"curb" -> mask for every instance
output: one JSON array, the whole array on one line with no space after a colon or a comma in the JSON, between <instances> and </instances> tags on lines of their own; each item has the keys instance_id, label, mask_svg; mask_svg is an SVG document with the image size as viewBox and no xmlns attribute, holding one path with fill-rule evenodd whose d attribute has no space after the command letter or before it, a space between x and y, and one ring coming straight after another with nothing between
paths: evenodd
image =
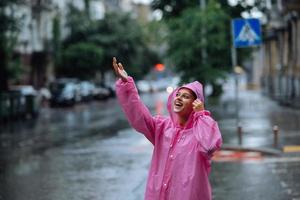
<instances>
[{"instance_id":1,"label":"curb","mask_svg":"<svg viewBox=\"0 0 300 200\"><path fill-rule=\"evenodd\" d=\"M226 145L222 145L221 150L239 151L243 151L248 152L246 151L253 152L257 152L261 153L265 155L274 156L280 156L283 152L280 150L273 148L269 148L253 147L240 146Z\"/></svg>"}]
</instances>

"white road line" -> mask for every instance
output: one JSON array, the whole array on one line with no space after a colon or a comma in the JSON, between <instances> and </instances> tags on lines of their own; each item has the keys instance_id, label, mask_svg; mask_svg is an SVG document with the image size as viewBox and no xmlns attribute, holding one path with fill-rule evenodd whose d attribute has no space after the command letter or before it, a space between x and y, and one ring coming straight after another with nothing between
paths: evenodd
<instances>
[{"instance_id":1,"label":"white road line","mask_svg":"<svg viewBox=\"0 0 300 200\"><path fill-rule=\"evenodd\" d=\"M279 158L266 158L262 160L262 162L267 163L275 163L290 162L300 162L300 157L281 157Z\"/></svg>"},{"instance_id":2,"label":"white road line","mask_svg":"<svg viewBox=\"0 0 300 200\"><path fill-rule=\"evenodd\" d=\"M283 181L280 182L281 186L281 187L286 188L287 186L287 184Z\"/></svg>"}]
</instances>

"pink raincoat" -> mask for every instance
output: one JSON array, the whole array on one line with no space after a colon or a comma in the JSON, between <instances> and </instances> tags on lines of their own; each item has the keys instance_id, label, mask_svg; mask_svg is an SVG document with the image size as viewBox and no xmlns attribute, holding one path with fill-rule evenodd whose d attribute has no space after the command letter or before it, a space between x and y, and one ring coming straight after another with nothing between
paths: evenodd
<instances>
[{"instance_id":1,"label":"pink raincoat","mask_svg":"<svg viewBox=\"0 0 300 200\"><path fill-rule=\"evenodd\" d=\"M173 111L173 100L178 89L177 89L169 96L167 105L170 117L157 116L153 117L145 105L141 101L133 80L130 76L127 83L119 79L116 83L116 90L118 99L125 114L133 128L142 133L154 146L152 158L145 195L145 200L211 200L211 189L209 181L209 177L211 162L210 158L215 150L219 149L222 143L222 138L217 123L210 116L209 111L192 112L187 122L183 128L177 122L176 115ZM202 85L198 82L195 82L182 86L193 90L199 99L204 102Z\"/></svg>"}]
</instances>

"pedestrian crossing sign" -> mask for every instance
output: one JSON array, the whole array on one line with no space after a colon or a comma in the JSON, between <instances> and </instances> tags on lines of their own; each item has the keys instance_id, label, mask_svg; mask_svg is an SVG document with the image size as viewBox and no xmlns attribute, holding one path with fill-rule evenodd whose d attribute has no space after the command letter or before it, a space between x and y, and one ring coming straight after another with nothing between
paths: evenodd
<instances>
[{"instance_id":1,"label":"pedestrian crossing sign","mask_svg":"<svg viewBox=\"0 0 300 200\"><path fill-rule=\"evenodd\" d=\"M233 18L232 23L233 43L234 47L243 47L256 46L261 44L261 31L260 22L259 20L254 18L244 19L238 18L240 19L234 19Z\"/></svg>"}]
</instances>

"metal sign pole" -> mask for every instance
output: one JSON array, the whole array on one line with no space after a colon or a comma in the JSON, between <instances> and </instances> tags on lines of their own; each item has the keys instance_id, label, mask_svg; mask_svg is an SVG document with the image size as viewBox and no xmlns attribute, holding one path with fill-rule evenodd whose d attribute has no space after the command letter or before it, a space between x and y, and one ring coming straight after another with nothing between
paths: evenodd
<instances>
[{"instance_id":1,"label":"metal sign pole","mask_svg":"<svg viewBox=\"0 0 300 200\"><path fill-rule=\"evenodd\" d=\"M237 52L235 47L233 46L232 45L231 50L232 66L234 75L235 83L235 97L236 111L235 109L236 115L236 127L238 127L240 126L239 111L239 87L238 72L237 74L235 69L237 66Z\"/></svg>"},{"instance_id":2,"label":"metal sign pole","mask_svg":"<svg viewBox=\"0 0 300 200\"><path fill-rule=\"evenodd\" d=\"M232 68L233 74L234 72L235 92L235 108L236 122L236 126L237 130L240 125L239 112L239 99L238 101L239 95L239 88L238 74L237 74L235 69L237 66L237 51L236 49L234 39L235 41L234 25L232 21L231 25L232 37L233 43L232 41L231 52Z\"/></svg>"}]
</instances>

